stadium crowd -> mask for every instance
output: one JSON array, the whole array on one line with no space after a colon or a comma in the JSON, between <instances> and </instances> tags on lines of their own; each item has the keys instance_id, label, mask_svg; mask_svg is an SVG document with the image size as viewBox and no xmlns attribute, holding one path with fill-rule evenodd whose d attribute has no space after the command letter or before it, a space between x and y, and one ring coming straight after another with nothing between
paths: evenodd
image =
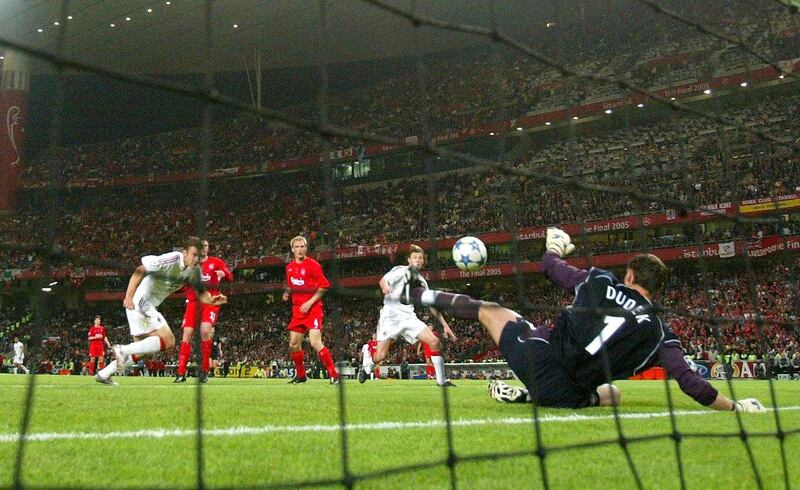
<instances>
[{"instance_id":1,"label":"stadium crowd","mask_svg":"<svg viewBox=\"0 0 800 490\"><path fill-rule=\"evenodd\" d=\"M533 152L518 162L519 170L562 176L566 170L576 168L565 162L580 161L583 180L612 187L641 189L671 200L692 200L698 204L716 204L800 192L800 168L795 153L781 146L747 141L747 135L733 130L718 133L698 118L679 118L680 131L675 131L673 121L624 129L587 138L573 147L560 141ZM211 186L205 225L210 241L225 248L216 252L230 261L285 254L287 240L299 232L309 237L312 246L322 250L336 243L339 247L382 244L428 238L428 193L419 192L420 180L407 179L338 188L331 207L325 205L327 197L320 177L304 173L231 181ZM656 201L640 202L629 197L611 200L603 192L566 189L562 186L544 185L538 178L506 175L497 169L482 169L441 173L434 178L436 236L441 237L574 222L665 210L673 206ZM196 229L198 211L191 206L197 191L190 183L152 187L125 187L111 191L95 190L65 195L63 207L71 211L65 215L59 214L56 235L59 245L74 254L114 260L169 246ZM780 101L768 101L727 114L741 123L783 137L799 121L800 96ZM31 193L18 214L0 218L0 229L10 241L44 243L52 227L46 225L51 218L40 206L41 193ZM34 253L0 253L0 267L23 269L37 267ZM721 137L737 143L724 152L718 141ZM336 232L327 231L331 223L336 223Z\"/></svg>"},{"instance_id":2,"label":"stadium crowd","mask_svg":"<svg viewBox=\"0 0 800 490\"><path fill-rule=\"evenodd\" d=\"M328 113L333 124L402 138L423 133L426 124L435 135L462 129L480 127L494 121L509 120L525 114L623 95L618 86L563 78L555 68L545 67L520 54L484 48L431 57L425 95L420 94L413 69L408 74L331 96ZM747 69L764 64L740 50L677 23L654 22L648 29L622 29L616 17L603 15L593 21L590 33L586 23L566 19L544 32L542 43L549 55L583 71L621 78L649 88L666 87L677 81L696 80ZM83 179L195 172L200 158L200 129L193 128L139 138L65 148L35 158L28 167L27 180L47 182L51 163L63 179ZM241 117L223 121L214 127L211 160L213 169L234 168L246 165L260 167L267 162L316 155L330 144L341 148L359 145L353 142L332 140L325 142L311 134L285 127L276 127L253 118ZM797 29L782 7L761 8L743 4L730 4L728 13L690 12L693 17L769 52L775 60L792 59L797 53ZM314 119L317 109L312 105L297 105L286 110L293 115ZM418 107L422 99L429 103L430 112L406 109ZM647 8L637 15L653 15Z\"/></svg>"}]
</instances>

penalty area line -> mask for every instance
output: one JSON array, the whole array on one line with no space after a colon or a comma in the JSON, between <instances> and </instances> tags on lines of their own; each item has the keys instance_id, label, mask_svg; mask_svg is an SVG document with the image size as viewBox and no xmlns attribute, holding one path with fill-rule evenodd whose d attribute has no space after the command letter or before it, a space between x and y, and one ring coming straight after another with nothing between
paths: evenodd
<instances>
[{"instance_id":1,"label":"penalty area line","mask_svg":"<svg viewBox=\"0 0 800 490\"><path fill-rule=\"evenodd\" d=\"M145 429L136 431L92 432L55 432L26 434L25 440L31 442L44 442L60 440L95 440L151 438L156 439L186 437L194 437L198 434L196 429ZM251 435L314 432L335 432L340 430L340 425L304 425L290 426L267 425L258 427L250 427L244 426L201 430L205 437L229 437ZM404 421L349 424L344 428L349 431L374 431L443 428L446 421L435 420L431 421ZM450 421L452 427L472 427L479 426L532 424L532 418L514 417L493 419L463 419ZM539 418L542 423L562 422L560 423L613 420L615 415L583 415L575 413L567 415L546 415ZM670 417L670 411L662 412L628 413L619 414L619 418L625 420L644 420ZM709 415L725 413L711 410L682 410L673 412L676 417ZM0 443L18 442L21 437L17 432L13 434L0 434ZM800 410L800 406L780 407L780 411Z\"/></svg>"}]
</instances>

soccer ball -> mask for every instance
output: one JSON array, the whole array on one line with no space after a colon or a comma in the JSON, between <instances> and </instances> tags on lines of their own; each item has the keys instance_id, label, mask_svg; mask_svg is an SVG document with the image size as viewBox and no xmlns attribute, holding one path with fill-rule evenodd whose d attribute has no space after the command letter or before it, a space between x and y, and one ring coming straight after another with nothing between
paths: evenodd
<instances>
[{"instance_id":1,"label":"soccer ball","mask_svg":"<svg viewBox=\"0 0 800 490\"><path fill-rule=\"evenodd\" d=\"M486 264L487 258L487 251L483 242L477 238L468 236L459 239L453 246L452 253L455 264L460 270L468 272L474 272L480 269Z\"/></svg>"}]
</instances>

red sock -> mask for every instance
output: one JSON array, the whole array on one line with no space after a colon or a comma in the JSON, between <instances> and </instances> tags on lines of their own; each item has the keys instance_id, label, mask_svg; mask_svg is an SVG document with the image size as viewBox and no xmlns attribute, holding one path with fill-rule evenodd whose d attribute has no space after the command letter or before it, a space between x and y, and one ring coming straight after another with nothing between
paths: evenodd
<instances>
[{"instance_id":1,"label":"red sock","mask_svg":"<svg viewBox=\"0 0 800 490\"><path fill-rule=\"evenodd\" d=\"M295 366L296 372L295 376L299 378L306 378L306 373L304 365L304 353L303 349L298 351L290 353Z\"/></svg>"},{"instance_id":2,"label":"red sock","mask_svg":"<svg viewBox=\"0 0 800 490\"><path fill-rule=\"evenodd\" d=\"M203 372L208 373L210 366L210 358L212 347L212 340L210 339L208 340L201 340L201 368Z\"/></svg>"},{"instance_id":3,"label":"red sock","mask_svg":"<svg viewBox=\"0 0 800 490\"><path fill-rule=\"evenodd\" d=\"M139 355L135 354L133 354L132 356L131 354L131 359L134 363L138 363L141 357Z\"/></svg>"},{"instance_id":4,"label":"red sock","mask_svg":"<svg viewBox=\"0 0 800 490\"><path fill-rule=\"evenodd\" d=\"M178 367L177 371L178 375L185 376L186 374L186 369L188 361L191 356L191 346L190 342L181 342L180 347L178 362Z\"/></svg>"},{"instance_id":5,"label":"red sock","mask_svg":"<svg viewBox=\"0 0 800 490\"><path fill-rule=\"evenodd\" d=\"M429 378L433 378L431 377L435 376L435 369L433 365L431 364L427 364L426 367L426 376Z\"/></svg>"},{"instance_id":6,"label":"red sock","mask_svg":"<svg viewBox=\"0 0 800 490\"><path fill-rule=\"evenodd\" d=\"M90 376L95 374L95 362L97 361L90 361L88 364L88 368Z\"/></svg>"},{"instance_id":7,"label":"red sock","mask_svg":"<svg viewBox=\"0 0 800 490\"><path fill-rule=\"evenodd\" d=\"M318 356L325 366L327 371L330 378L338 378L338 374L335 368L333 359L331 354L328 348L325 347L318 352Z\"/></svg>"}]
</instances>

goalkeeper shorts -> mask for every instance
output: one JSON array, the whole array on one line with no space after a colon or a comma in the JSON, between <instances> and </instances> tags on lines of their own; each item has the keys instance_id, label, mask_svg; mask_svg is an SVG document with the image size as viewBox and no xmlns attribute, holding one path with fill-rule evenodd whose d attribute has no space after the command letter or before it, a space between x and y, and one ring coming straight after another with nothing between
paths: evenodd
<instances>
[{"instance_id":1,"label":"goalkeeper shorts","mask_svg":"<svg viewBox=\"0 0 800 490\"><path fill-rule=\"evenodd\" d=\"M517 321L507 323L501 335L499 348L515 375L524 383L534 402L541 406L564 408L582 408L597 405L598 397L595 390L587 390L574 382L553 353L544 326L532 331L532 325L520 317Z\"/></svg>"}]
</instances>

